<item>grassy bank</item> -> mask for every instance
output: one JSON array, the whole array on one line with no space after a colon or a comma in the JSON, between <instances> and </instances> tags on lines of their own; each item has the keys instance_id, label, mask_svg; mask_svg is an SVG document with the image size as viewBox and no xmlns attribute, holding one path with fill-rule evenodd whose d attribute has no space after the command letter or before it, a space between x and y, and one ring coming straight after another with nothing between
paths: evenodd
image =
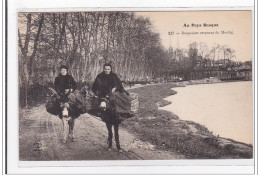
<instances>
[{"instance_id":1,"label":"grassy bank","mask_svg":"<svg viewBox=\"0 0 260 175\"><path fill-rule=\"evenodd\" d=\"M220 138L215 136L205 127L191 121L187 121L179 120L179 117L167 111L158 109L159 106L164 106L171 103L163 99L166 97L176 94L176 92L170 89L178 85L170 82L169 84L163 84L143 87L130 90L128 91L138 93L140 105L139 114L132 118L125 120L122 124L128 131L133 133L139 137L142 141L148 141L156 146L157 148L180 153L191 159L199 159L234 158L252 158L252 146L234 141L229 139Z\"/></svg>"}]
</instances>

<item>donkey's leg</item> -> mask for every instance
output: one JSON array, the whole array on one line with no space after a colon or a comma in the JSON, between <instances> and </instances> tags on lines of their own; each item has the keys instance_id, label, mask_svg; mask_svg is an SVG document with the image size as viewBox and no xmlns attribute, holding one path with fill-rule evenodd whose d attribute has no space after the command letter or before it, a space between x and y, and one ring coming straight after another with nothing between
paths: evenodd
<instances>
[{"instance_id":1,"label":"donkey's leg","mask_svg":"<svg viewBox=\"0 0 260 175\"><path fill-rule=\"evenodd\" d=\"M68 123L66 119L64 118L62 118L63 126L63 143L66 143L68 134Z\"/></svg>"},{"instance_id":2,"label":"donkey's leg","mask_svg":"<svg viewBox=\"0 0 260 175\"><path fill-rule=\"evenodd\" d=\"M112 130L112 125L107 123L106 122L106 126L108 130L108 144L110 149L112 146L112 139L113 135Z\"/></svg>"},{"instance_id":3,"label":"donkey's leg","mask_svg":"<svg viewBox=\"0 0 260 175\"><path fill-rule=\"evenodd\" d=\"M71 140L72 141L73 141L75 137L74 133L74 129L75 119L71 118L68 123L69 125L69 136Z\"/></svg>"},{"instance_id":4,"label":"donkey's leg","mask_svg":"<svg viewBox=\"0 0 260 175\"><path fill-rule=\"evenodd\" d=\"M115 124L114 126L114 130L115 136L116 146L118 150L121 150L119 139L119 124Z\"/></svg>"},{"instance_id":5,"label":"donkey's leg","mask_svg":"<svg viewBox=\"0 0 260 175\"><path fill-rule=\"evenodd\" d=\"M72 140L74 140L75 136L74 131L75 119L72 119Z\"/></svg>"}]
</instances>

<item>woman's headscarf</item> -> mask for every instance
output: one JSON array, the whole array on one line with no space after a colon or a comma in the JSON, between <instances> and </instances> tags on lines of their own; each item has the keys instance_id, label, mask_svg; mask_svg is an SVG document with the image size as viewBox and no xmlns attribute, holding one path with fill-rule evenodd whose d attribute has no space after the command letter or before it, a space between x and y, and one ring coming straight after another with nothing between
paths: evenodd
<instances>
[{"instance_id":1,"label":"woman's headscarf","mask_svg":"<svg viewBox=\"0 0 260 175\"><path fill-rule=\"evenodd\" d=\"M107 75L104 71L97 76L97 78L96 78L92 88L93 92L100 94L98 95L102 97L103 97L107 95L111 92L112 88L115 88L116 86L116 90L121 92L125 91L120 80L116 74L112 72L112 68L111 64L107 63L105 64L104 64L103 68L105 68L105 66L109 66L111 68L111 72L108 74Z\"/></svg>"}]
</instances>

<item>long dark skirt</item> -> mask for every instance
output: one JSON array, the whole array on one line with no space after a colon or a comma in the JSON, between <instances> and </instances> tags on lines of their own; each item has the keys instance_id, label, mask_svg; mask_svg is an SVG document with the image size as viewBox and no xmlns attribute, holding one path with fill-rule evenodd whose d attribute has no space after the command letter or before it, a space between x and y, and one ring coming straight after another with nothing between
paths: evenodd
<instances>
[{"instance_id":1,"label":"long dark skirt","mask_svg":"<svg viewBox=\"0 0 260 175\"><path fill-rule=\"evenodd\" d=\"M53 101L48 101L46 104L46 108L47 112L48 112L53 115L59 115L61 112L60 106L58 100L51 100Z\"/></svg>"}]
</instances>

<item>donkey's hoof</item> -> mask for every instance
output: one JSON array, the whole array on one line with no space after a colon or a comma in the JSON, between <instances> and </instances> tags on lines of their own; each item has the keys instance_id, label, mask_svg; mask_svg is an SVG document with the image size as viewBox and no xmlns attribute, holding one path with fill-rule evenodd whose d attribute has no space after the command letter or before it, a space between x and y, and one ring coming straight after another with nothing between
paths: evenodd
<instances>
[{"instance_id":1,"label":"donkey's hoof","mask_svg":"<svg viewBox=\"0 0 260 175\"><path fill-rule=\"evenodd\" d=\"M65 144L67 141L68 140L64 140L61 142Z\"/></svg>"},{"instance_id":2,"label":"donkey's hoof","mask_svg":"<svg viewBox=\"0 0 260 175\"><path fill-rule=\"evenodd\" d=\"M121 154L122 150L121 148L117 150L119 151L117 152L120 152Z\"/></svg>"},{"instance_id":3,"label":"donkey's hoof","mask_svg":"<svg viewBox=\"0 0 260 175\"><path fill-rule=\"evenodd\" d=\"M73 142L75 138L73 135L69 135L70 140Z\"/></svg>"},{"instance_id":4,"label":"donkey's hoof","mask_svg":"<svg viewBox=\"0 0 260 175\"><path fill-rule=\"evenodd\" d=\"M107 151L111 151L111 150L110 146L108 149L107 147Z\"/></svg>"}]
</instances>

